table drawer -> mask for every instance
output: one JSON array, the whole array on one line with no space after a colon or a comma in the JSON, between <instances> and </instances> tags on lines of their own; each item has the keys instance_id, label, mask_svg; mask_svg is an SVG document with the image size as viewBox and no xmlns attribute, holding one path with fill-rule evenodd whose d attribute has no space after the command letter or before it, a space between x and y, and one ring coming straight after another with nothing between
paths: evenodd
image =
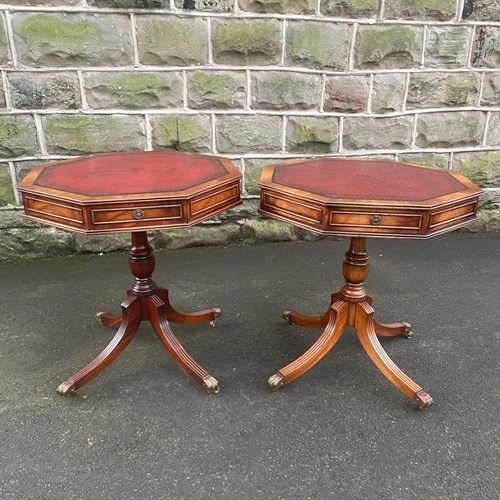
<instances>
[{"instance_id":1,"label":"table drawer","mask_svg":"<svg viewBox=\"0 0 500 500\"><path fill-rule=\"evenodd\" d=\"M358 227L366 229L371 228L372 230L383 229L393 229L416 230L420 229L422 222L422 216L419 214L408 214L381 212L357 211L337 211L333 210L330 214L330 220L329 225L332 227L349 227L351 228Z\"/></svg>"},{"instance_id":2,"label":"table drawer","mask_svg":"<svg viewBox=\"0 0 500 500\"><path fill-rule=\"evenodd\" d=\"M142 223L152 223L168 225L170 223L180 222L182 218L182 204L156 204L154 205L139 205L137 206L129 205L125 207L101 208L95 208L91 209L90 214L92 224L96 226L110 226L126 223L132 223L139 225Z\"/></svg>"}]
</instances>

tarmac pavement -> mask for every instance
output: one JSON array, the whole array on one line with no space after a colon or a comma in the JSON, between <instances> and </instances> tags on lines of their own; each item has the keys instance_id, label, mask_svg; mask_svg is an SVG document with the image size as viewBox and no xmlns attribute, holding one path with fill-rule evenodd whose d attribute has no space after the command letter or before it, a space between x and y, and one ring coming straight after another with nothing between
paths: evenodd
<instances>
[{"instance_id":1,"label":"tarmac pavement","mask_svg":"<svg viewBox=\"0 0 500 500\"><path fill-rule=\"evenodd\" d=\"M415 337L380 340L397 365L434 397L434 405L423 412L383 377L367 356L350 328L331 352L310 371L275 393L266 388L268 377L307 349L322 331L289 325L280 316L285 308L316 315L325 311L331 294L343 285L341 265L349 240L339 240L188 249L157 253L154 280L170 289L173 305L189 311L217 306L223 309L216 325L172 325L172 329L189 352L221 383L221 393L211 396L184 374L163 348L146 322L134 340L106 371L70 397L60 397L55 390L60 383L93 358L106 346L114 332L95 321L95 312L105 309L116 311L133 279L128 270L126 254L94 255L0 264L0 498L4 500L139 499L298 499L460 499L497 500L500 489L499 374L500 310L500 233L479 234L455 233L424 241L368 240L371 269L366 284L379 321L411 321Z\"/></svg>"}]
</instances>

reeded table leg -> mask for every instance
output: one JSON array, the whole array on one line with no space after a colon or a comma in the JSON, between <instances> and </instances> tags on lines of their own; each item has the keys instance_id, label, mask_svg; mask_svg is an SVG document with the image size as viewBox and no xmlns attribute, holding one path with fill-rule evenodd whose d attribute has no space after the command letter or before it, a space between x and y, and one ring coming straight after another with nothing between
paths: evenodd
<instances>
[{"instance_id":1,"label":"reeded table leg","mask_svg":"<svg viewBox=\"0 0 500 500\"><path fill-rule=\"evenodd\" d=\"M297 359L280 370L269 379L268 383L271 389L278 389L304 373L322 359L340 338L346 326L354 327L362 345L372 360L382 373L399 389L411 399L415 401L421 409L432 406L432 399L424 390L397 367L384 350L378 340L377 336L393 337L398 336L412 337L411 328L408 323L383 324L375 321L371 297L367 296L363 283L368 274L368 255L366 251L366 238L351 238L350 246L343 264L343 271L346 282L340 292L332 294L332 303L330 309L321 316L306 316L296 312L284 311L283 316L289 323L307 327L326 327L323 333L316 343Z\"/></svg>"},{"instance_id":2,"label":"reeded table leg","mask_svg":"<svg viewBox=\"0 0 500 500\"><path fill-rule=\"evenodd\" d=\"M151 278L154 268L154 259L151 248L147 240L147 232L133 232L132 237L132 245L130 250L129 267L136 280L132 288L126 292L128 296L122 305L122 316L105 312L97 313L97 319L104 325L110 327L120 327L108 346L97 358L58 387L58 393L62 395L68 395L88 382L98 375L124 350L135 334L142 321L149 321L161 342L177 363L198 383L204 386L208 393L216 393L220 390L217 380L212 376L190 356L171 331L168 321L191 324L207 321L214 325L216 319L220 314L220 309L216 308L192 313L185 313L175 310L170 303L167 289L159 288Z\"/></svg>"}]
</instances>

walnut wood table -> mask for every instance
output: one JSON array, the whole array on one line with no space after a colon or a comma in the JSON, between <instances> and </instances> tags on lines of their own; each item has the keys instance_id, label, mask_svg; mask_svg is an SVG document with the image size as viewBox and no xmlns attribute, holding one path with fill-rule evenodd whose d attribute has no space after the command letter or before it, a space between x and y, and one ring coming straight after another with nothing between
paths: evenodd
<instances>
[{"instance_id":1,"label":"walnut wood table","mask_svg":"<svg viewBox=\"0 0 500 500\"><path fill-rule=\"evenodd\" d=\"M129 254L129 268L136 280L121 306L122 312L120 316L101 311L97 316L102 324L118 328L115 336L99 356L60 385L57 392L66 396L97 376L124 350L136 333L141 321L149 321L161 342L174 359L192 378L209 392L219 392L218 381L191 357L172 333L169 322L184 323L214 322L221 310L217 308L191 313L177 311L171 306L168 289L158 287L152 278L155 262L147 237L147 231L191 226L240 204L240 173L228 159L213 156L173 152L144 152L95 155L37 166L30 172L21 185L26 218L78 233L97 234L131 232L132 242Z\"/></svg>"},{"instance_id":2,"label":"walnut wood table","mask_svg":"<svg viewBox=\"0 0 500 500\"><path fill-rule=\"evenodd\" d=\"M302 375L327 354L339 339L347 326L354 327L361 344L377 367L393 384L422 408L430 406L433 400L423 389L400 370L389 357L379 342L377 336L411 336L410 325L406 323L383 324L375 321L371 298L367 295L363 283L368 274L368 255L366 251L366 237L425 239L457 228L474 221L481 190L461 175L440 169L388 161L331 159L324 158L269 165L264 168L261 180L261 212L275 218L320 234L350 236L351 242L343 263L344 287L337 293L332 293L329 309L322 316L312 317L295 312L285 311L282 316L290 323L308 327L324 328L323 333L310 349L293 362L282 368L269 379L269 387L276 389Z\"/></svg>"}]
</instances>

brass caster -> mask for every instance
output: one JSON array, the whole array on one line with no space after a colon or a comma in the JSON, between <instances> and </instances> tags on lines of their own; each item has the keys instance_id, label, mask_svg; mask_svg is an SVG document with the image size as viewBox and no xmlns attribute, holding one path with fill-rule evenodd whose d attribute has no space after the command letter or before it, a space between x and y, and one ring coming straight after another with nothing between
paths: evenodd
<instances>
[{"instance_id":1,"label":"brass caster","mask_svg":"<svg viewBox=\"0 0 500 500\"><path fill-rule=\"evenodd\" d=\"M432 406L433 402L433 401L432 397L423 390L420 390L420 391L416 393L416 401L420 410L422 410L431 406Z\"/></svg>"},{"instance_id":2,"label":"brass caster","mask_svg":"<svg viewBox=\"0 0 500 500\"><path fill-rule=\"evenodd\" d=\"M406 338L411 338L413 337L413 333L411 329L411 324L406 322L402 322L405 326L406 327L404 332L403 332L402 336Z\"/></svg>"},{"instance_id":3,"label":"brass caster","mask_svg":"<svg viewBox=\"0 0 500 500\"><path fill-rule=\"evenodd\" d=\"M98 322L102 324L102 316L106 313L104 312L99 312L96 314L96 318Z\"/></svg>"},{"instance_id":4,"label":"brass caster","mask_svg":"<svg viewBox=\"0 0 500 500\"><path fill-rule=\"evenodd\" d=\"M283 385L284 381L284 376L279 372L277 372L277 373L271 376L268 381L268 385L271 390L276 391L280 389Z\"/></svg>"},{"instance_id":5,"label":"brass caster","mask_svg":"<svg viewBox=\"0 0 500 500\"><path fill-rule=\"evenodd\" d=\"M219 388L218 382L215 378L211 376L208 376L203 379L203 384L206 390L209 394L217 394L220 390L220 386Z\"/></svg>"},{"instance_id":6,"label":"brass caster","mask_svg":"<svg viewBox=\"0 0 500 500\"><path fill-rule=\"evenodd\" d=\"M282 316L284 320L285 318L285 321L289 322L289 318L291 311L286 311L288 310L284 311L283 310Z\"/></svg>"},{"instance_id":7,"label":"brass caster","mask_svg":"<svg viewBox=\"0 0 500 500\"><path fill-rule=\"evenodd\" d=\"M70 396L74 391L74 386L68 382L64 382L58 386L57 391L58 394L64 396Z\"/></svg>"},{"instance_id":8,"label":"brass caster","mask_svg":"<svg viewBox=\"0 0 500 500\"><path fill-rule=\"evenodd\" d=\"M219 308L213 308L214 318L214 319L209 322L209 326L213 327L217 325L216 324L217 319L221 314L221 309Z\"/></svg>"}]
</instances>

